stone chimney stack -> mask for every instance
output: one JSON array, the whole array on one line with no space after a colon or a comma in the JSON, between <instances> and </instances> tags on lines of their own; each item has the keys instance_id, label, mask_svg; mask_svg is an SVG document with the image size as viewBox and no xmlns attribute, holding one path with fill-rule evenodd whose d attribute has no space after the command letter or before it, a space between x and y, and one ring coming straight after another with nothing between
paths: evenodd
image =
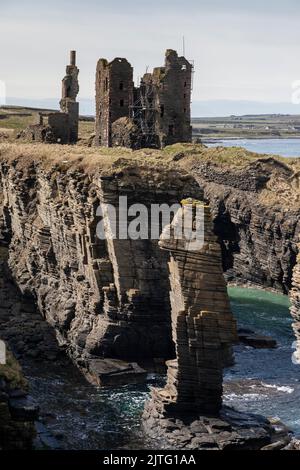
<instances>
[{"instance_id":1,"label":"stone chimney stack","mask_svg":"<svg viewBox=\"0 0 300 470\"><path fill-rule=\"evenodd\" d=\"M70 52L70 65L72 66L76 66L76 51L72 50Z\"/></svg>"}]
</instances>

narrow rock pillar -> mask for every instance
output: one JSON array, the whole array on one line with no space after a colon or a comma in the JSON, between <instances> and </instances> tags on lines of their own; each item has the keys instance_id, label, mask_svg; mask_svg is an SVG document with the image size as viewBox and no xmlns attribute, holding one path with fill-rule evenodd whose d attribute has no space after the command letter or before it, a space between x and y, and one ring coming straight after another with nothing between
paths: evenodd
<instances>
[{"instance_id":1,"label":"narrow rock pillar","mask_svg":"<svg viewBox=\"0 0 300 470\"><path fill-rule=\"evenodd\" d=\"M223 367L232 361L232 343L237 340L236 323L232 315L222 268L221 257L221 249L213 230L210 208L199 201L189 200L182 202L182 208L176 215L171 225L166 228L161 236L160 248L170 252L170 260L169 265L171 290L170 294L172 315L172 328L173 338L176 348L176 359L167 363L168 368L167 383L164 389L152 389L152 404L163 417L185 413L197 415L218 415L222 405L222 395ZM184 233L182 238L178 240L178 227L182 222L185 231L187 219L194 231L197 224L196 217L203 211L202 228L204 223L204 243L196 245L191 242L190 235ZM192 215L192 222L186 217L188 213Z\"/></svg>"},{"instance_id":2,"label":"narrow rock pillar","mask_svg":"<svg viewBox=\"0 0 300 470\"><path fill-rule=\"evenodd\" d=\"M293 329L297 340L296 345L296 350L294 354L294 360L300 364L300 243L298 246L298 255L296 264L294 268L293 275L292 288L290 292L291 307L290 312L291 310L291 315L293 319Z\"/></svg>"}]
</instances>

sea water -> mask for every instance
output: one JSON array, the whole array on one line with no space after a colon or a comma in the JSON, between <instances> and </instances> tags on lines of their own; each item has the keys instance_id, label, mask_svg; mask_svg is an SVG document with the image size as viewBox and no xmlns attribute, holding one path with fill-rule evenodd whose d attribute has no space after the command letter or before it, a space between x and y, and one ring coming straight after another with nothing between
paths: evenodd
<instances>
[{"instance_id":1,"label":"sea water","mask_svg":"<svg viewBox=\"0 0 300 470\"><path fill-rule=\"evenodd\" d=\"M41 406L41 419L48 430L58 438L59 444L63 449L122 449L159 448L160 443L146 440L141 429L141 416L145 401L149 398L150 386L163 386L165 377L155 375L149 376L148 383L141 385L131 385L113 388L96 388L86 382L75 367L61 369L54 366L44 370L31 368L27 370L33 396ZM278 348L270 350L261 350L241 345L235 347L236 365L224 372L224 402L240 410L244 410L268 416L281 418L296 434L300 435L300 367L293 364L292 360L294 336L292 331L288 297L256 289L229 288L229 292L233 311L240 327L252 329L256 332L272 336L278 342Z\"/></svg>"},{"instance_id":2,"label":"sea water","mask_svg":"<svg viewBox=\"0 0 300 470\"><path fill-rule=\"evenodd\" d=\"M209 142L204 144L210 147L215 147L219 146L228 147L242 147L248 150L256 153L277 155L285 157L300 157L300 139L296 138L291 139L229 139L219 140L216 142Z\"/></svg>"}]
</instances>

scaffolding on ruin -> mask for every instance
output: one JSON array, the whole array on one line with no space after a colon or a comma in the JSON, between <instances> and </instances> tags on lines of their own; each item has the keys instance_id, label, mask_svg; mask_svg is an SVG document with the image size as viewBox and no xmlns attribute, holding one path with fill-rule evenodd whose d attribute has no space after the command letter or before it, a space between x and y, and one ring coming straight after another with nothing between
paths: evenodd
<instances>
[{"instance_id":1,"label":"scaffolding on ruin","mask_svg":"<svg viewBox=\"0 0 300 470\"><path fill-rule=\"evenodd\" d=\"M156 121L156 115L159 110L155 103L154 87L152 82L146 82L141 79L140 86L136 91L137 95L135 97L134 103L129 108L130 116L136 124L143 139L143 144L147 147L157 147L157 136L155 123Z\"/></svg>"}]
</instances>

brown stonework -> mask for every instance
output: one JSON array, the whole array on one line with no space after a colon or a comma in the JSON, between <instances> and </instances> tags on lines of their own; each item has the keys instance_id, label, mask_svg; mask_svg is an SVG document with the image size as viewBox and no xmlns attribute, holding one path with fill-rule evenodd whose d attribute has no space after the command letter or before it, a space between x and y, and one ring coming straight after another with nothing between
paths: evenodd
<instances>
[{"instance_id":1,"label":"brown stonework","mask_svg":"<svg viewBox=\"0 0 300 470\"><path fill-rule=\"evenodd\" d=\"M70 64L66 69L66 75L62 82L62 98L60 102L61 112L40 114L38 124L28 126L24 131L19 134L19 138L32 141L50 143L71 144L75 144L78 140L79 110L79 104L76 100L79 90L78 76L79 70L76 66L76 52L71 50L70 57Z\"/></svg>"},{"instance_id":2,"label":"brown stonework","mask_svg":"<svg viewBox=\"0 0 300 470\"><path fill-rule=\"evenodd\" d=\"M133 69L127 60L123 58L117 58L110 62L105 59L98 60L96 75L96 114L95 137L95 145L108 147L112 146L112 124L120 118L125 117L129 117L130 107L132 105L133 93Z\"/></svg>"},{"instance_id":3,"label":"brown stonework","mask_svg":"<svg viewBox=\"0 0 300 470\"><path fill-rule=\"evenodd\" d=\"M164 67L155 68L153 73L146 73L143 77L139 87L135 88L133 84L133 69L126 59L117 58L110 62L105 59L100 59L97 65L96 78L96 110L95 145L108 147L121 145L132 148L150 147L159 148L179 142L191 142L192 137L191 122L191 98L193 65L183 57L179 57L175 51L167 49ZM118 121L117 130L114 130L116 121ZM127 117L127 121L119 120ZM132 133L132 125L136 130Z\"/></svg>"}]
</instances>

